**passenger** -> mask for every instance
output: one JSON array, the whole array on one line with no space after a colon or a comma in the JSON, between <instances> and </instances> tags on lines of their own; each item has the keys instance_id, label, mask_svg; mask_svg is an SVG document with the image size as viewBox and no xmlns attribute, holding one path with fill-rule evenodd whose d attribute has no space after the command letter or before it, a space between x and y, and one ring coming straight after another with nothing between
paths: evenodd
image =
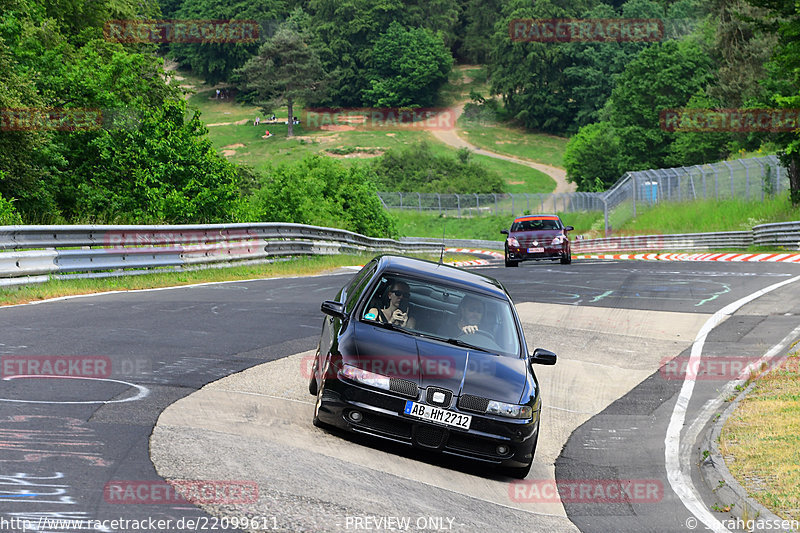
<instances>
[{"instance_id":1,"label":"passenger","mask_svg":"<svg viewBox=\"0 0 800 533\"><path fill-rule=\"evenodd\" d=\"M410 294L410 289L407 283L400 281L395 281L390 287L383 297L381 309L372 307L365 316L368 318L374 318L381 322L402 326L408 328L414 328L416 319L408 314L408 306Z\"/></svg>"}]
</instances>

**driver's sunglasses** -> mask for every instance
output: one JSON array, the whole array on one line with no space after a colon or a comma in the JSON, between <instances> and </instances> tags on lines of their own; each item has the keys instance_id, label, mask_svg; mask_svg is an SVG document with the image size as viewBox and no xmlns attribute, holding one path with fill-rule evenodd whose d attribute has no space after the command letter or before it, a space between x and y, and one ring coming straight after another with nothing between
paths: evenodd
<instances>
[{"instance_id":1,"label":"driver's sunglasses","mask_svg":"<svg viewBox=\"0 0 800 533\"><path fill-rule=\"evenodd\" d=\"M408 291L396 290L389 291L399 297L409 298L410 294Z\"/></svg>"}]
</instances>

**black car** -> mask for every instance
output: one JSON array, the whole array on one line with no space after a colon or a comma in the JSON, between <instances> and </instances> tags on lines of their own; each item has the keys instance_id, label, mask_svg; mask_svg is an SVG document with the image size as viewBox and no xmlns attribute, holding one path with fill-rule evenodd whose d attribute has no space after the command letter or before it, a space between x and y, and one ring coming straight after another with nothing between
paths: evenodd
<instances>
[{"instance_id":1,"label":"black car","mask_svg":"<svg viewBox=\"0 0 800 533\"><path fill-rule=\"evenodd\" d=\"M321 309L326 315L308 391L317 397L313 421L319 428L325 425L500 466L509 475L524 479L531 467L538 439L541 407L540 390L531 364L556 364L556 354L539 348L529 355L516 309L504 287L494 279L446 265L404 257L385 255L373 259L340 290L335 300L323 301Z\"/></svg>"}]
</instances>

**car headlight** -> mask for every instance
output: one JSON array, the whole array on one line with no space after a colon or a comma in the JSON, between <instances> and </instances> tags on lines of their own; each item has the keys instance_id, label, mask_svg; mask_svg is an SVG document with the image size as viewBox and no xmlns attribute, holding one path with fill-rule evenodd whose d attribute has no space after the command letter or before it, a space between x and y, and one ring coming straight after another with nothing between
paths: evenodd
<instances>
[{"instance_id":1,"label":"car headlight","mask_svg":"<svg viewBox=\"0 0 800 533\"><path fill-rule=\"evenodd\" d=\"M487 414L492 414L505 417L523 419L532 417L532 407L528 405L522 405L512 404L496 401L489 401L486 411Z\"/></svg>"},{"instance_id":2,"label":"car headlight","mask_svg":"<svg viewBox=\"0 0 800 533\"><path fill-rule=\"evenodd\" d=\"M560 245L564 242L564 238L565 239L563 235L559 235L555 237L552 242L551 245L555 246Z\"/></svg>"},{"instance_id":3,"label":"car headlight","mask_svg":"<svg viewBox=\"0 0 800 533\"><path fill-rule=\"evenodd\" d=\"M346 364L345 363L339 373L340 376L355 382L376 388L386 390L390 390L390 378L382 375L371 372Z\"/></svg>"},{"instance_id":4,"label":"car headlight","mask_svg":"<svg viewBox=\"0 0 800 533\"><path fill-rule=\"evenodd\" d=\"M510 237L507 239L509 246L517 247L521 246L520 245L517 239L513 237Z\"/></svg>"}]
</instances>

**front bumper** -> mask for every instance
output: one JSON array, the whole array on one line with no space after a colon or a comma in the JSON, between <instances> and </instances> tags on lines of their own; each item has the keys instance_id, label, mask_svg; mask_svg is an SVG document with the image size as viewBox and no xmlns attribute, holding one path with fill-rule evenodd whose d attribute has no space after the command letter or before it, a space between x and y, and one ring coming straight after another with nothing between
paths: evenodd
<instances>
[{"instance_id":1,"label":"front bumper","mask_svg":"<svg viewBox=\"0 0 800 533\"><path fill-rule=\"evenodd\" d=\"M506 467L524 467L532 461L539 425L539 411L535 412L531 420L503 420L467 411L460 411L456 406L449 409L473 416L470 430L462 430L409 417L402 414L406 401L411 400L424 403L422 399L406 398L386 392L374 390L341 380L326 381L318 414L320 421L347 431L364 434L446 454L494 464ZM353 410L361 414L360 420L355 421L350 417ZM505 446L506 452L500 454L499 446ZM424 393L419 396L424 399ZM454 397L453 404L457 403Z\"/></svg>"},{"instance_id":2,"label":"front bumper","mask_svg":"<svg viewBox=\"0 0 800 533\"><path fill-rule=\"evenodd\" d=\"M507 247L507 259L510 260L520 261L529 260L550 260L559 259L563 257L567 257L569 253L567 249L561 246L555 247L543 247L544 251L540 252L535 252L529 253L527 247Z\"/></svg>"}]
</instances>

